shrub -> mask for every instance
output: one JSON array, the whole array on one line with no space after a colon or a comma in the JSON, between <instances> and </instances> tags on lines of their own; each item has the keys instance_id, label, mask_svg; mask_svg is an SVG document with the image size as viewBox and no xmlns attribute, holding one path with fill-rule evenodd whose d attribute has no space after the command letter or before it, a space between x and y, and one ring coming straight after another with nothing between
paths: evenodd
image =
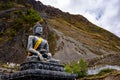
<instances>
[{"instance_id":1,"label":"shrub","mask_svg":"<svg viewBox=\"0 0 120 80\"><path fill-rule=\"evenodd\" d=\"M67 73L72 72L71 67L68 65L66 65L65 68L66 72L69 72Z\"/></svg>"},{"instance_id":2,"label":"shrub","mask_svg":"<svg viewBox=\"0 0 120 80\"><path fill-rule=\"evenodd\" d=\"M34 25L34 23L38 22L36 21L43 22L43 20L40 16L38 12L32 9L29 9L25 12L21 10L13 12L18 16L18 17L16 21L18 22L16 23L25 23L29 24Z\"/></svg>"},{"instance_id":3,"label":"shrub","mask_svg":"<svg viewBox=\"0 0 120 80\"><path fill-rule=\"evenodd\" d=\"M35 22L40 21L42 21L42 19L38 13L38 12L32 9L28 9L27 14L24 14L24 21L28 22L32 24Z\"/></svg>"},{"instance_id":4,"label":"shrub","mask_svg":"<svg viewBox=\"0 0 120 80\"><path fill-rule=\"evenodd\" d=\"M40 16L38 12L32 9L29 9L25 11L21 10L14 11L14 16L16 16L14 20L16 20L14 22L16 23L13 25L13 29L16 29L14 30L19 31L21 29L26 28L31 26L31 27L37 22L43 22L43 20Z\"/></svg>"},{"instance_id":5,"label":"shrub","mask_svg":"<svg viewBox=\"0 0 120 80\"><path fill-rule=\"evenodd\" d=\"M74 73L78 75L78 77L83 77L87 75L87 63L81 58L79 62L77 63L78 62L73 62L72 65L68 65L70 66L66 65L65 70L68 72Z\"/></svg>"}]
</instances>

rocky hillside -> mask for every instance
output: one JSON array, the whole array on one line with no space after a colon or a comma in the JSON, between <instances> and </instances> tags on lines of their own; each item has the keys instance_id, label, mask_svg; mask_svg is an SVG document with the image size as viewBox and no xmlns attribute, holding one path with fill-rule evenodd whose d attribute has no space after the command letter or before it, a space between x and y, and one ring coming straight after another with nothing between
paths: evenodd
<instances>
[{"instance_id":1,"label":"rocky hillside","mask_svg":"<svg viewBox=\"0 0 120 80\"><path fill-rule=\"evenodd\" d=\"M90 62L96 58L104 57L105 56L115 54L120 54L120 38L119 38L113 34L93 24L87 20L87 19L80 15L74 15L67 13L63 12L60 10L50 6L46 6L41 3L41 2L33 0L11 0L12 2L8 0L1 0L0 3L0 60L6 62L10 61L20 63L24 61L26 56L26 49L27 39L28 35L32 34L32 26L38 21L44 25L44 29L45 33L44 36L49 42L50 46L50 50L53 55L53 57L61 60L61 62L65 63L69 63L72 61L78 61L81 57ZM107 58L105 60L109 60L111 59Z\"/></svg>"},{"instance_id":2,"label":"rocky hillside","mask_svg":"<svg viewBox=\"0 0 120 80\"><path fill-rule=\"evenodd\" d=\"M19 63L24 61L26 56L26 48L27 38L30 33L31 35L32 30L33 29L31 29L34 24L38 21L42 22L42 18L39 15L37 11L36 11L31 8L25 6L21 4L19 4L15 2L11 2L6 0L7 1L2 0L4 1L1 0L0 3L0 60L4 62L14 62Z\"/></svg>"}]
</instances>

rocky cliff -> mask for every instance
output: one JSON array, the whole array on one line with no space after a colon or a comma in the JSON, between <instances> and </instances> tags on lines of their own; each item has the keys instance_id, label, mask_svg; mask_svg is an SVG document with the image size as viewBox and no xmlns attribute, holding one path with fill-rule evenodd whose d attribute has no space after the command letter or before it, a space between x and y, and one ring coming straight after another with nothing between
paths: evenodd
<instances>
[{"instance_id":1,"label":"rocky cliff","mask_svg":"<svg viewBox=\"0 0 120 80\"><path fill-rule=\"evenodd\" d=\"M69 63L72 61L78 61L81 57L88 61L92 62L93 59L103 57L107 55L116 54L120 54L120 38L109 32L95 25L87 20L87 19L80 15L74 15L67 13L63 12L60 10L56 8L50 6L46 6L41 3L41 2L33 0L10 0L12 1L7 0L3 0L1 1L0 2L0 49L0 60L6 62L10 61L20 63L24 61L26 56L26 49L27 39L28 35L32 34L32 27L37 21L41 22L44 26L44 33L45 31L44 38L46 38L49 42L50 46L50 50L53 55L53 57L61 60L61 62L65 63ZM28 14L31 13L35 15L35 16ZM34 18L39 15L41 17ZM38 11L39 13L35 12Z\"/></svg>"}]
</instances>

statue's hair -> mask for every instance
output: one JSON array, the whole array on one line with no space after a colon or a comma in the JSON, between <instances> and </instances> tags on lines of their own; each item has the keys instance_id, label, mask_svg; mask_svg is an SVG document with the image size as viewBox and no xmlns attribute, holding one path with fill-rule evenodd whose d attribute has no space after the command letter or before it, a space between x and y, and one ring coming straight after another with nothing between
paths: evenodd
<instances>
[{"instance_id":1,"label":"statue's hair","mask_svg":"<svg viewBox=\"0 0 120 80\"><path fill-rule=\"evenodd\" d=\"M33 28L33 34L35 34L35 31L37 27L42 27L43 29L43 26L41 24L37 23Z\"/></svg>"}]
</instances>

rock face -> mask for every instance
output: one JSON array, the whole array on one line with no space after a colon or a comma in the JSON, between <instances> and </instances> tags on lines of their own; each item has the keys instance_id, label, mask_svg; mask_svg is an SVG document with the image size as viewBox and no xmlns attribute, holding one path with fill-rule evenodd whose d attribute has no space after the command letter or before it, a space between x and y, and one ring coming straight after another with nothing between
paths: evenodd
<instances>
[{"instance_id":1,"label":"rock face","mask_svg":"<svg viewBox=\"0 0 120 80\"><path fill-rule=\"evenodd\" d=\"M65 72L64 67L64 66L59 64L46 62L28 62L21 64L20 69L21 70L15 73L12 73L8 75L0 75L0 79L3 80L74 80L77 76L78 75L67 73Z\"/></svg>"}]
</instances>

